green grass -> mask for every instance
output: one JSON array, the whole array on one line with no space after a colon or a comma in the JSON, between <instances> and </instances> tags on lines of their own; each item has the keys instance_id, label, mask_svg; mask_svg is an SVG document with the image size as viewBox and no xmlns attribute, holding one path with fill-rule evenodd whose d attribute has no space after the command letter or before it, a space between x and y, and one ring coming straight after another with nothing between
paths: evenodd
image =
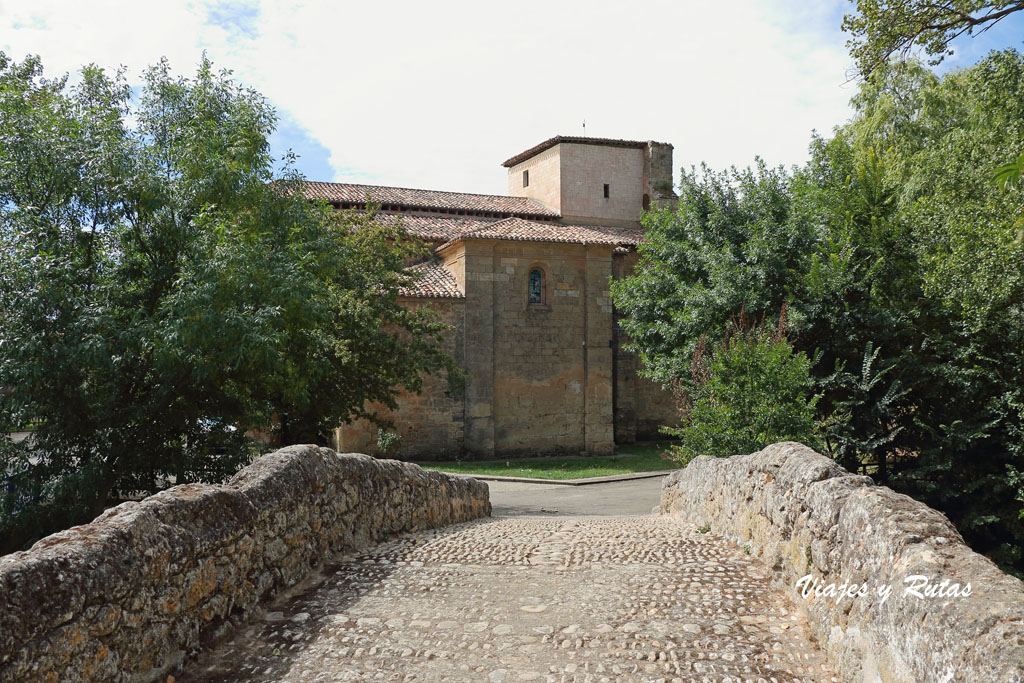
<instances>
[{"instance_id":1,"label":"green grass","mask_svg":"<svg viewBox=\"0 0 1024 683\"><path fill-rule=\"evenodd\" d=\"M665 444L647 443L618 447L614 456L569 458L554 457L481 462L450 462L418 463L426 469L433 469L462 474L496 475L559 480L674 469L678 465L660 456Z\"/></svg>"}]
</instances>

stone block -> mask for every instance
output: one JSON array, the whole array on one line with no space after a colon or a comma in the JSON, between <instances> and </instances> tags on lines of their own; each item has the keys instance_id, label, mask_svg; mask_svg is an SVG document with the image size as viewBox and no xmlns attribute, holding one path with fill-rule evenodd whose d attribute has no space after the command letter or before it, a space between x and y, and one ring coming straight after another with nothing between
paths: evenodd
<instances>
[{"instance_id":1,"label":"stone block","mask_svg":"<svg viewBox=\"0 0 1024 683\"><path fill-rule=\"evenodd\" d=\"M229 609L241 617L253 613L261 601L298 582L332 554L375 542L390 533L449 524L491 514L487 486L475 480L424 471L419 466L307 446L294 446L263 456L223 485L182 485L145 499L112 508L92 522L45 538L26 551L0 557L0 594L5 600L0 614L0 681L57 680L114 680L163 681L199 643L223 634Z\"/></svg>"},{"instance_id":2,"label":"stone block","mask_svg":"<svg viewBox=\"0 0 1024 683\"><path fill-rule=\"evenodd\" d=\"M1024 681L1024 584L966 546L957 530L942 514L912 499L847 472L834 462L797 443L779 443L753 454L721 458L700 457L664 480L660 511L738 541L773 569L775 584L790 594L809 619L813 633L846 681ZM806 588L813 585L834 590L845 583L867 586L866 594L843 600ZM945 593L926 596L943 585ZM909 592L924 579L928 586Z\"/></svg>"}]
</instances>

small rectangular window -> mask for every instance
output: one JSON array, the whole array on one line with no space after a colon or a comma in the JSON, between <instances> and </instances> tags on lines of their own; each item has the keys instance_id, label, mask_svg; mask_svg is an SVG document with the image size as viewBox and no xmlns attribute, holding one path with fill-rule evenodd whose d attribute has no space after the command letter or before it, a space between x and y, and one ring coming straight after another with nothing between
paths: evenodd
<instances>
[{"instance_id":1,"label":"small rectangular window","mask_svg":"<svg viewBox=\"0 0 1024 683\"><path fill-rule=\"evenodd\" d=\"M610 194L610 188L609 184L604 184L603 188L604 198L609 198Z\"/></svg>"},{"instance_id":2,"label":"small rectangular window","mask_svg":"<svg viewBox=\"0 0 1024 683\"><path fill-rule=\"evenodd\" d=\"M522 175L523 181L522 179L523 186L524 188L529 186L529 172L528 170L524 170Z\"/></svg>"}]
</instances>

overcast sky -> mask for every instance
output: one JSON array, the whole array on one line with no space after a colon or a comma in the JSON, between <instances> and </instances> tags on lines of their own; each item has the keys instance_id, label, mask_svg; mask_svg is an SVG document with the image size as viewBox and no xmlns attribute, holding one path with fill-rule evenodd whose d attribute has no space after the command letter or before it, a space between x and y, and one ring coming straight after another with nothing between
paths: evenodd
<instances>
[{"instance_id":1,"label":"overcast sky","mask_svg":"<svg viewBox=\"0 0 1024 683\"><path fill-rule=\"evenodd\" d=\"M839 25L850 4L845 0L738 0L733 2L556 0L491 3L481 1L351 2L172 1L0 0L0 49L19 61L27 54L40 54L48 76L74 71L90 61L109 68L126 65L130 82L138 83L143 69L165 55L178 73L192 74L204 50L218 68L232 69L239 80L261 91L275 105L281 122L272 142L278 155L291 148L301 155L299 167L311 179L500 194L506 193L505 159L553 135L584 135L606 137L672 142L676 168L707 162L717 168L749 165L757 154L773 165L803 163L812 129L827 133L850 117L848 102L856 87L848 81L851 64ZM991 48L1022 47L1024 19L1016 15L982 37L960 42L960 51L950 65L973 63Z\"/></svg>"}]
</instances>

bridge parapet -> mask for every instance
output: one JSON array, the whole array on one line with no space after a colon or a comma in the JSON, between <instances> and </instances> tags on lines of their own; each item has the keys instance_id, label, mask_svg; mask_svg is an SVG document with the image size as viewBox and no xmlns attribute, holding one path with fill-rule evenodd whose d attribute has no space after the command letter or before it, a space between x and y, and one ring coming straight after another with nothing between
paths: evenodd
<instances>
[{"instance_id":1,"label":"bridge parapet","mask_svg":"<svg viewBox=\"0 0 1024 683\"><path fill-rule=\"evenodd\" d=\"M700 457L665 479L660 509L703 529L738 541L772 569L776 585L789 593L808 618L817 640L847 681L1024 681L1024 583L1000 571L991 561L970 549L944 515L909 497L874 484L869 477L852 475L829 459L798 443L776 443L756 453L725 458Z\"/></svg>"},{"instance_id":2,"label":"bridge parapet","mask_svg":"<svg viewBox=\"0 0 1024 683\"><path fill-rule=\"evenodd\" d=\"M157 681L180 665L187 654L247 620L262 601L302 580L333 554L385 539L390 534L461 522L490 514L489 491L481 481L426 471L411 464L308 446L292 446L261 457L224 485L186 484L145 499L116 506L92 522L45 538L28 550L0 558L0 681L64 680Z\"/></svg>"}]
</instances>

